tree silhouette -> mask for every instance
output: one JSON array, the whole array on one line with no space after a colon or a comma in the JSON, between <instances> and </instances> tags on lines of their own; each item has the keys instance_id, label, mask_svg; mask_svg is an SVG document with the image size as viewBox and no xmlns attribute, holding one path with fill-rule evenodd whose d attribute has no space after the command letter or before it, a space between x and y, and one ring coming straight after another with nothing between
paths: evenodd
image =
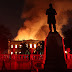
<instances>
[{"instance_id":1,"label":"tree silhouette","mask_svg":"<svg viewBox=\"0 0 72 72\"><path fill-rule=\"evenodd\" d=\"M1 51L5 49L5 51L8 47L8 39L11 39L12 37L12 33L11 35L10 30L2 25L0 25L0 47Z\"/></svg>"}]
</instances>

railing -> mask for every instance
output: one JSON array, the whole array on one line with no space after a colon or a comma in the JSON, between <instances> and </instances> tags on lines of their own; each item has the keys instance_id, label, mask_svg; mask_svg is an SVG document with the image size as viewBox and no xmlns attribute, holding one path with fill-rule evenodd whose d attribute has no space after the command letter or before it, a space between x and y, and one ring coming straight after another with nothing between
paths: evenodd
<instances>
[{"instance_id":1,"label":"railing","mask_svg":"<svg viewBox=\"0 0 72 72\"><path fill-rule=\"evenodd\" d=\"M36 68L41 68L39 69L43 68L42 69L44 68L43 64L44 66L44 55L34 54L27 55L23 54L15 55L16 54L11 55L7 54L0 54L0 70L2 70L4 64L4 66L5 66L7 70L11 70L22 69L30 69L32 65L33 62L33 66L36 64L41 64L41 66Z\"/></svg>"},{"instance_id":2,"label":"railing","mask_svg":"<svg viewBox=\"0 0 72 72\"><path fill-rule=\"evenodd\" d=\"M6 54L0 54L0 61L6 60L4 61L9 60L21 61L28 60L43 60L44 59L44 55L41 55L37 54L39 55L35 54L26 55L28 54L25 55L25 54L14 55L16 54L12 55Z\"/></svg>"},{"instance_id":3,"label":"railing","mask_svg":"<svg viewBox=\"0 0 72 72\"><path fill-rule=\"evenodd\" d=\"M12 60L19 61L29 60L29 55L24 55L26 54L20 55L22 54L18 55L12 55L11 58Z\"/></svg>"},{"instance_id":4,"label":"railing","mask_svg":"<svg viewBox=\"0 0 72 72\"><path fill-rule=\"evenodd\" d=\"M0 61L4 61L2 60L7 61L10 59L10 55L8 54L0 54Z\"/></svg>"},{"instance_id":5,"label":"railing","mask_svg":"<svg viewBox=\"0 0 72 72\"><path fill-rule=\"evenodd\" d=\"M43 60L44 56L45 55L36 55L32 54L31 56L30 54L30 59L35 60Z\"/></svg>"}]
</instances>

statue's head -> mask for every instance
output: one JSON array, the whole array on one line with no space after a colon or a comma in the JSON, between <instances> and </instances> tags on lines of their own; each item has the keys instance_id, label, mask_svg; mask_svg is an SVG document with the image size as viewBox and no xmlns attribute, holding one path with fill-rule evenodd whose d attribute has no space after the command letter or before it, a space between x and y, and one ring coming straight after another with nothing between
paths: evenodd
<instances>
[{"instance_id":1,"label":"statue's head","mask_svg":"<svg viewBox=\"0 0 72 72\"><path fill-rule=\"evenodd\" d=\"M52 4L50 2L49 7L52 8Z\"/></svg>"}]
</instances>

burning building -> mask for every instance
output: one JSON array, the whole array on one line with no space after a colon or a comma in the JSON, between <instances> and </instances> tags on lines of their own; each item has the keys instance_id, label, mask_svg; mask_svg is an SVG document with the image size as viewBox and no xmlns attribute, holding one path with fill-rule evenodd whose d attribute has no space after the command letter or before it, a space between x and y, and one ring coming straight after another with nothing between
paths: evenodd
<instances>
[{"instance_id":1,"label":"burning building","mask_svg":"<svg viewBox=\"0 0 72 72\"><path fill-rule=\"evenodd\" d=\"M30 54L31 52L32 50L34 54L38 53L39 54L43 54L44 48L44 41L40 40L42 41L38 40L24 40L22 41L8 41L8 54L12 54L10 55L15 54Z\"/></svg>"}]
</instances>

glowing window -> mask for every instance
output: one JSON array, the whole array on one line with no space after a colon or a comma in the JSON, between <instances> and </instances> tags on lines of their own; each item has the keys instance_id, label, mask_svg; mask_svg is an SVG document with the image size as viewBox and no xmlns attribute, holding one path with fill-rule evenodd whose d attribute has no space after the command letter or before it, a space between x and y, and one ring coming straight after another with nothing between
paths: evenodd
<instances>
[{"instance_id":1,"label":"glowing window","mask_svg":"<svg viewBox=\"0 0 72 72\"><path fill-rule=\"evenodd\" d=\"M13 53L14 52L11 52L11 56Z\"/></svg>"},{"instance_id":2,"label":"glowing window","mask_svg":"<svg viewBox=\"0 0 72 72\"><path fill-rule=\"evenodd\" d=\"M15 45L15 48L17 48L17 45Z\"/></svg>"},{"instance_id":3,"label":"glowing window","mask_svg":"<svg viewBox=\"0 0 72 72\"><path fill-rule=\"evenodd\" d=\"M17 52L14 53L17 54Z\"/></svg>"},{"instance_id":4,"label":"glowing window","mask_svg":"<svg viewBox=\"0 0 72 72\"><path fill-rule=\"evenodd\" d=\"M26 44L27 49L28 48L28 44Z\"/></svg>"},{"instance_id":5,"label":"glowing window","mask_svg":"<svg viewBox=\"0 0 72 72\"><path fill-rule=\"evenodd\" d=\"M19 45L19 48L22 48L22 45Z\"/></svg>"},{"instance_id":6,"label":"glowing window","mask_svg":"<svg viewBox=\"0 0 72 72\"><path fill-rule=\"evenodd\" d=\"M34 44L34 48L36 48L36 44Z\"/></svg>"},{"instance_id":7,"label":"glowing window","mask_svg":"<svg viewBox=\"0 0 72 72\"><path fill-rule=\"evenodd\" d=\"M11 48L13 48L13 45L11 45Z\"/></svg>"},{"instance_id":8,"label":"glowing window","mask_svg":"<svg viewBox=\"0 0 72 72\"><path fill-rule=\"evenodd\" d=\"M18 53L21 54L21 52Z\"/></svg>"},{"instance_id":9,"label":"glowing window","mask_svg":"<svg viewBox=\"0 0 72 72\"><path fill-rule=\"evenodd\" d=\"M30 48L32 48L32 44L30 44Z\"/></svg>"}]
</instances>

